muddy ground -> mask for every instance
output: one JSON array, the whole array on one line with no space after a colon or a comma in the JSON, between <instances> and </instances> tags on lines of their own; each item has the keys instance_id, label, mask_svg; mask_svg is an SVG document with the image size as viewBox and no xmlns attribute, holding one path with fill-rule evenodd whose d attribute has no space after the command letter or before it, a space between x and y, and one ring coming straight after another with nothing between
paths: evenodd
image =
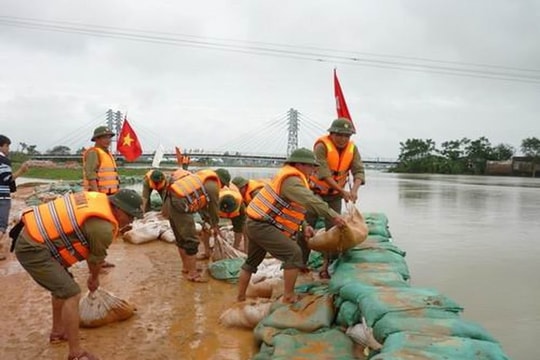
<instances>
[{"instance_id":1,"label":"muddy ground","mask_svg":"<svg viewBox=\"0 0 540 360\"><path fill-rule=\"evenodd\" d=\"M101 287L136 305L137 311L135 316L125 321L93 329L81 329L82 346L97 354L104 360L142 359L147 360L184 359L249 359L258 351L251 330L225 328L217 322L220 314L235 302L236 285L211 279L208 283L194 283L184 280L181 274L181 263L175 246L166 242L156 241L141 245L132 245L117 238L110 248L108 260L117 265L101 275ZM35 283L21 267L13 254L9 254L7 260L0 262L0 316L2 323L0 334L0 360L47 359L58 360L67 358L67 344L49 345L49 336L51 325L51 309L49 293ZM87 267L85 263L80 263L72 268L72 272L83 290L83 296L86 292ZM23 206L22 200L32 193L32 187L24 187L15 194L12 216ZM200 266L206 265L203 261Z\"/></svg>"}]
</instances>

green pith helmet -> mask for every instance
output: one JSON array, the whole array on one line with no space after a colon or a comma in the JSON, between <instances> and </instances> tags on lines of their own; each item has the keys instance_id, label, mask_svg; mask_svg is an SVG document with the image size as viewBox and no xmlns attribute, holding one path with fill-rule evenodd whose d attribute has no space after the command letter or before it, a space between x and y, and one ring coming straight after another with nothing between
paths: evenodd
<instances>
[{"instance_id":1,"label":"green pith helmet","mask_svg":"<svg viewBox=\"0 0 540 360\"><path fill-rule=\"evenodd\" d=\"M312 165L317 166L319 166L318 160L317 162L314 152L306 148L300 148L295 150L290 154L290 156L285 160L285 164L292 163L299 163Z\"/></svg>"},{"instance_id":2,"label":"green pith helmet","mask_svg":"<svg viewBox=\"0 0 540 360\"><path fill-rule=\"evenodd\" d=\"M230 181L235 185L240 189L248 184L248 180L240 176L238 176L234 178Z\"/></svg>"},{"instance_id":3,"label":"green pith helmet","mask_svg":"<svg viewBox=\"0 0 540 360\"><path fill-rule=\"evenodd\" d=\"M215 171L219 178L223 186L228 186L231 179L231 177L229 171L223 168L219 168L215 170Z\"/></svg>"},{"instance_id":4,"label":"green pith helmet","mask_svg":"<svg viewBox=\"0 0 540 360\"><path fill-rule=\"evenodd\" d=\"M345 118L338 118L333 121L330 128L328 130L329 133L334 133L351 135L355 133L355 131L351 121Z\"/></svg>"},{"instance_id":5,"label":"green pith helmet","mask_svg":"<svg viewBox=\"0 0 540 360\"><path fill-rule=\"evenodd\" d=\"M117 193L109 196L109 200L117 207L126 213L136 218L142 218L143 215L141 207L142 205L142 199L140 195L135 191L131 189L120 189Z\"/></svg>"},{"instance_id":6,"label":"green pith helmet","mask_svg":"<svg viewBox=\"0 0 540 360\"><path fill-rule=\"evenodd\" d=\"M237 207L237 203L236 200L233 195L228 194L223 196L222 196L219 201L219 210L226 213L230 213L234 211Z\"/></svg>"},{"instance_id":7,"label":"green pith helmet","mask_svg":"<svg viewBox=\"0 0 540 360\"><path fill-rule=\"evenodd\" d=\"M96 128L95 128L91 141L95 141L95 139L99 137L108 135L113 136L115 135L115 133L111 131L108 127L104 126L100 126Z\"/></svg>"},{"instance_id":8,"label":"green pith helmet","mask_svg":"<svg viewBox=\"0 0 540 360\"><path fill-rule=\"evenodd\" d=\"M165 179L165 175L159 170L153 170L153 171L151 174L150 179L155 182L160 182L164 180Z\"/></svg>"}]
</instances>

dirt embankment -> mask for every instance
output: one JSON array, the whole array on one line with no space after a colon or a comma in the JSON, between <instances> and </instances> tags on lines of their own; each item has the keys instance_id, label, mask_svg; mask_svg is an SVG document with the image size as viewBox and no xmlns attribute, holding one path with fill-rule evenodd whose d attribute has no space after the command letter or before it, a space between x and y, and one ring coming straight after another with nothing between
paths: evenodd
<instances>
[{"instance_id":1,"label":"dirt embankment","mask_svg":"<svg viewBox=\"0 0 540 360\"><path fill-rule=\"evenodd\" d=\"M132 245L117 239L110 248L108 260L116 264L114 268L101 275L101 287L137 305L137 314L129 320L94 329L81 329L82 345L107 360L112 359L118 360L213 359L249 359L258 351L251 331L226 328L217 322L222 312L234 303L236 286L211 279L208 283L192 283L182 279L180 258L174 245L159 241L138 245ZM8 254L8 260L0 262L0 316L2 320L2 330L0 334L0 360L30 359L66 360L67 344L50 345L48 340L51 324L51 309L49 293L36 284L20 266L13 254ZM24 206L24 199L34 193L34 186L22 186L14 197L12 217ZM84 294L87 275L86 263L78 263L72 271Z\"/></svg>"}]
</instances>

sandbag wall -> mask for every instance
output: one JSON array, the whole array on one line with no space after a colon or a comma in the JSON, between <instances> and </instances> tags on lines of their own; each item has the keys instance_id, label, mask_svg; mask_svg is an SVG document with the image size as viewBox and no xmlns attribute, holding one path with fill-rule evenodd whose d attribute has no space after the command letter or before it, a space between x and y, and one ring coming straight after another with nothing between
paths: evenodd
<instances>
[{"instance_id":1,"label":"sandbag wall","mask_svg":"<svg viewBox=\"0 0 540 360\"><path fill-rule=\"evenodd\" d=\"M368 358L378 360L414 358L431 359L508 359L495 339L481 326L461 318L462 307L436 290L409 286L410 276L404 252L392 243L386 215L379 213L363 213L369 229L369 235L366 241L343 254L334 264L333 276L327 285L315 285L297 290L309 293L301 301L289 307L275 302L268 316L259 323L255 330L256 339L261 342L261 349L254 359L315 359L319 358L354 359L352 340L340 330L364 321L372 329L375 338L382 346L382 350L369 352Z\"/></svg>"}]
</instances>

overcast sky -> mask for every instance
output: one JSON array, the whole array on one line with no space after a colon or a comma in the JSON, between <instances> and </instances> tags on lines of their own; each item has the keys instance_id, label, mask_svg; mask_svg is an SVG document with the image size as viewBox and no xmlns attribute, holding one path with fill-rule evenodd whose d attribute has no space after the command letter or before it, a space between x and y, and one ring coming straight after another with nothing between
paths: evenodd
<instances>
[{"instance_id":1,"label":"overcast sky","mask_svg":"<svg viewBox=\"0 0 540 360\"><path fill-rule=\"evenodd\" d=\"M93 128L101 123L108 108L126 113L147 152L152 152L160 142L165 147L197 148L286 153L285 113L292 107L300 112L300 146L311 147L316 136L322 135L336 116L332 72L335 66L358 134L353 137L365 158L399 156L400 142L410 138L433 139L438 145L447 140L485 136L494 144L505 143L518 148L525 137L540 137L540 1L526 0L435 0L267 1L96 0L90 1L64 0L0 0L0 133L10 136L15 151L20 143L35 144L41 152L61 144L74 149L89 145Z\"/></svg>"}]
</instances>

